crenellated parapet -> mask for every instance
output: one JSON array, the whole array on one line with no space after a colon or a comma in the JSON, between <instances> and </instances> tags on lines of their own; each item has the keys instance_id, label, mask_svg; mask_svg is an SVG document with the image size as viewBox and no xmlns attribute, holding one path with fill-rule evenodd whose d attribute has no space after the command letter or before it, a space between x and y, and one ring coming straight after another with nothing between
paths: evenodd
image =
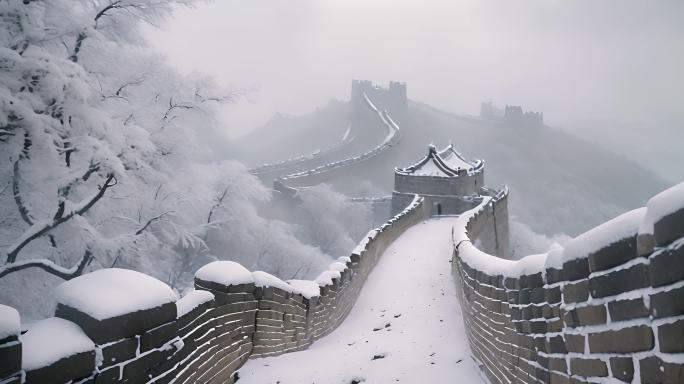
<instances>
[{"instance_id":1,"label":"crenellated parapet","mask_svg":"<svg viewBox=\"0 0 684 384\"><path fill-rule=\"evenodd\" d=\"M339 258L315 280L291 280L286 282L262 271L252 272L232 261L217 261L200 268L195 274L195 290L179 299L170 287L157 279L135 271L114 268L98 270L61 284L56 291L57 305L55 316L30 325L25 333L21 334L19 314L12 308L0 305L0 382L5 383L234 383L238 378L237 370L250 358L270 356L304 349L339 326L351 309L368 276L388 246L408 228L425 219L424 199L416 197L406 209L369 233L348 257Z\"/></svg>"},{"instance_id":2,"label":"crenellated parapet","mask_svg":"<svg viewBox=\"0 0 684 384\"><path fill-rule=\"evenodd\" d=\"M508 105L505 107L503 119L505 123L515 127L537 128L543 126L543 112L525 111L524 112L521 106L514 106Z\"/></svg>"},{"instance_id":3,"label":"crenellated parapet","mask_svg":"<svg viewBox=\"0 0 684 384\"><path fill-rule=\"evenodd\" d=\"M502 201L498 196L484 198L477 207L462 214L454 230L454 261L452 265L468 339L475 360L492 383L577 383L602 382L684 383L684 361L680 358L684 352L684 188L683 183L652 198L645 207L624 214L574 238L563 247L557 246L542 254L528 256L516 261L506 260L493 255L492 213Z\"/></svg>"}]
</instances>

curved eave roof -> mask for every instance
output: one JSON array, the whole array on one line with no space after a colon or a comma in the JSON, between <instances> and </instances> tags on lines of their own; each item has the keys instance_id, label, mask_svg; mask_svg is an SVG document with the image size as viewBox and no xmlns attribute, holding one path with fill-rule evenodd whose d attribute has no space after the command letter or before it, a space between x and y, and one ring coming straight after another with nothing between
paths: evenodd
<instances>
[{"instance_id":1,"label":"curved eave roof","mask_svg":"<svg viewBox=\"0 0 684 384\"><path fill-rule=\"evenodd\" d=\"M483 162L479 160L473 163L468 161L457 151L450 145L443 150L438 152L434 146L430 144L428 154L415 164L405 168L395 168L396 173L418 176L457 177L459 173L467 172L471 173L482 168Z\"/></svg>"},{"instance_id":2,"label":"curved eave roof","mask_svg":"<svg viewBox=\"0 0 684 384\"><path fill-rule=\"evenodd\" d=\"M442 161L452 169L461 169L470 170L474 168L478 165L477 161L473 163L465 159L465 157L454 148L452 144L449 144L446 148L438 152L438 154Z\"/></svg>"}]
</instances>

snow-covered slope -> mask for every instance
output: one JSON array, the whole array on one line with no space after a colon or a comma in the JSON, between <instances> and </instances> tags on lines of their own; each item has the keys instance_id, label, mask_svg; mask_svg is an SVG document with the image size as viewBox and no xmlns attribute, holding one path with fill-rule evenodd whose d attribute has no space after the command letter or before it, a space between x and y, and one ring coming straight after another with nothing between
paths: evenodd
<instances>
[{"instance_id":1,"label":"snow-covered slope","mask_svg":"<svg viewBox=\"0 0 684 384\"><path fill-rule=\"evenodd\" d=\"M240 370L240 383L251 384L348 383L451 383L457 377L464 383L484 382L470 355L449 264L452 248L450 234L455 218L427 220L409 229L388 248L371 274L350 314L337 330L315 343L307 350L270 358L250 360Z\"/></svg>"}]
</instances>

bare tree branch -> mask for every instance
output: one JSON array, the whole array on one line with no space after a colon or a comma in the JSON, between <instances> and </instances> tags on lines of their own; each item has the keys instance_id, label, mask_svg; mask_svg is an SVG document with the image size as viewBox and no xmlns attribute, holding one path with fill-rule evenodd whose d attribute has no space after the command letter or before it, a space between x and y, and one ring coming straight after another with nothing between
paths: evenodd
<instances>
[{"instance_id":1,"label":"bare tree branch","mask_svg":"<svg viewBox=\"0 0 684 384\"><path fill-rule=\"evenodd\" d=\"M176 211L171 210L162 213L149 219L143 226L138 229L135 233L136 236L141 234L143 232L155 221L160 220L164 216L168 214L174 213Z\"/></svg>"},{"instance_id":2,"label":"bare tree branch","mask_svg":"<svg viewBox=\"0 0 684 384\"><path fill-rule=\"evenodd\" d=\"M218 193L214 200L215 202L210 209L208 215L205 225L208 226L203 236L203 240L206 244L207 241L212 222L212 218L216 210L221 207L222 204L227 195L229 187L225 187L220 193Z\"/></svg>"},{"instance_id":3,"label":"bare tree branch","mask_svg":"<svg viewBox=\"0 0 684 384\"><path fill-rule=\"evenodd\" d=\"M79 57L78 56L82 47L83 42L87 39L88 35L86 29L83 29L77 36L75 45L72 54L68 59L74 62L78 62ZM95 15L94 19L95 25L97 25L97 21L109 11L121 7L121 1L117 0L112 2L103 8Z\"/></svg>"},{"instance_id":4,"label":"bare tree branch","mask_svg":"<svg viewBox=\"0 0 684 384\"><path fill-rule=\"evenodd\" d=\"M103 197L107 189L117 184L115 176L111 173L105 181L96 194L88 200L78 205L75 209L65 212L65 204L64 199L60 201L57 212L51 221L46 220L42 220L34 224L19 238L15 244L8 249L6 260L6 264L14 263L20 251L27 245L34 240L46 234L51 230L69 220L76 215L83 215L98 201Z\"/></svg>"},{"instance_id":5,"label":"bare tree branch","mask_svg":"<svg viewBox=\"0 0 684 384\"><path fill-rule=\"evenodd\" d=\"M172 98L169 98L169 107L165 113L162 120L166 121L168 120L170 116L172 111L175 109L184 109L189 110L195 108L195 106L182 104L174 103Z\"/></svg>"},{"instance_id":6,"label":"bare tree branch","mask_svg":"<svg viewBox=\"0 0 684 384\"><path fill-rule=\"evenodd\" d=\"M235 101L241 95L241 91L235 91L227 93L229 94L219 96L209 97L205 97L200 94L199 90L195 90L195 95L196 99L203 103L208 102L227 103L231 103Z\"/></svg>"},{"instance_id":7,"label":"bare tree branch","mask_svg":"<svg viewBox=\"0 0 684 384\"><path fill-rule=\"evenodd\" d=\"M105 94L101 91L103 99L108 99L112 98L125 100L128 101L128 99L122 94L125 88L130 86L137 85L138 85L144 82L144 77L141 77L141 78L134 80L126 82L119 87L114 94L108 95L103 95Z\"/></svg>"},{"instance_id":8,"label":"bare tree branch","mask_svg":"<svg viewBox=\"0 0 684 384\"><path fill-rule=\"evenodd\" d=\"M78 62L78 56L82 47L83 42L87 37L87 35L85 31L83 31L78 34L76 41L73 52L72 53L68 59L74 62Z\"/></svg>"},{"instance_id":9,"label":"bare tree branch","mask_svg":"<svg viewBox=\"0 0 684 384\"><path fill-rule=\"evenodd\" d=\"M14 112L10 111L7 117L9 123L0 127L0 142L6 142L7 137L11 137L15 135L15 131L19 128L18 121L22 120L22 118L18 117Z\"/></svg>"},{"instance_id":10,"label":"bare tree branch","mask_svg":"<svg viewBox=\"0 0 684 384\"><path fill-rule=\"evenodd\" d=\"M18 208L20 215L25 222L30 225L33 225L34 219L32 216L28 207L24 201L19 187L20 181L20 162L25 159L29 159L29 152L32 145L32 141L28 132L25 131L23 148L19 156L13 165L12 187L13 191L14 200Z\"/></svg>"},{"instance_id":11,"label":"bare tree branch","mask_svg":"<svg viewBox=\"0 0 684 384\"><path fill-rule=\"evenodd\" d=\"M125 83L118 88L115 94L116 96L120 96L122 92L125 88L129 86L141 84L143 81L144 83L144 77L139 78L139 79Z\"/></svg>"},{"instance_id":12,"label":"bare tree branch","mask_svg":"<svg viewBox=\"0 0 684 384\"><path fill-rule=\"evenodd\" d=\"M70 181L65 185L59 188L58 193L61 198L67 198L69 195L73 187L78 183L87 181L92 175L94 173L100 170L100 163L94 163L92 161L88 168L82 176L76 177Z\"/></svg>"},{"instance_id":13,"label":"bare tree branch","mask_svg":"<svg viewBox=\"0 0 684 384\"><path fill-rule=\"evenodd\" d=\"M68 269L58 265L51 261L46 259L40 259L28 260L14 263L0 267L0 278L1 278L11 273L31 268L38 268L65 280L69 280L81 275L86 267L89 265L93 258L93 256L90 250L86 250L80 261L74 266Z\"/></svg>"}]
</instances>

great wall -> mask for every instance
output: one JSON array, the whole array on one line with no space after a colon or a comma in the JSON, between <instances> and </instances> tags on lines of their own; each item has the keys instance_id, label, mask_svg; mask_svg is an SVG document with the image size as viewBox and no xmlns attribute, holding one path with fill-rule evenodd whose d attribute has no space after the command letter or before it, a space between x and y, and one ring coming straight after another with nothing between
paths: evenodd
<instances>
[{"instance_id":1,"label":"great wall","mask_svg":"<svg viewBox=\"0 0 684 384\"><path fill-rule=\"evenodd\" d=\"M451 267L473 360L492 383L591 383L596 382L679 383L684 381L684 183L651 198L646 207L627 213L578 236L564 246L514 261L508 259L508 188L495 191L484 186L484 162L465 160L452 145L440 150L430 145L425 156L412 166L394 169L394 196L376 200L391 204L392 218L370 232L350 254L337 260L314 281L284 281L263 272L250 272L235 262L219 261L204 266L195 274L195 290L180 299L162 282L138 272L116 269L98 270L61 284L56 291L55 317L39 321L22 334L19 315L12 307L0 306L0 383L108 383L112 382L151 383L231 383L239 380L239 369L247 360L305 349L337 328L344 321L383 252L410 227L436 216L458 216L452 232L453 256ZM283 198L296 198L297 190L355 170L397 150L406 102L406 86L394 82L387 91L366 82L353 82L351 128L340 145L320 153L254 169L254 174L267 173ZM348 153L353 142L359 152L343 159L316 164L331 153ZM512 119L519 119L521 110L506 108ZM357 129L360 124L377 128L374 134ZM541 115L524 115L538 125ZM314 164L309 172L298 169Z\"/></svg>"}]
</instances>

